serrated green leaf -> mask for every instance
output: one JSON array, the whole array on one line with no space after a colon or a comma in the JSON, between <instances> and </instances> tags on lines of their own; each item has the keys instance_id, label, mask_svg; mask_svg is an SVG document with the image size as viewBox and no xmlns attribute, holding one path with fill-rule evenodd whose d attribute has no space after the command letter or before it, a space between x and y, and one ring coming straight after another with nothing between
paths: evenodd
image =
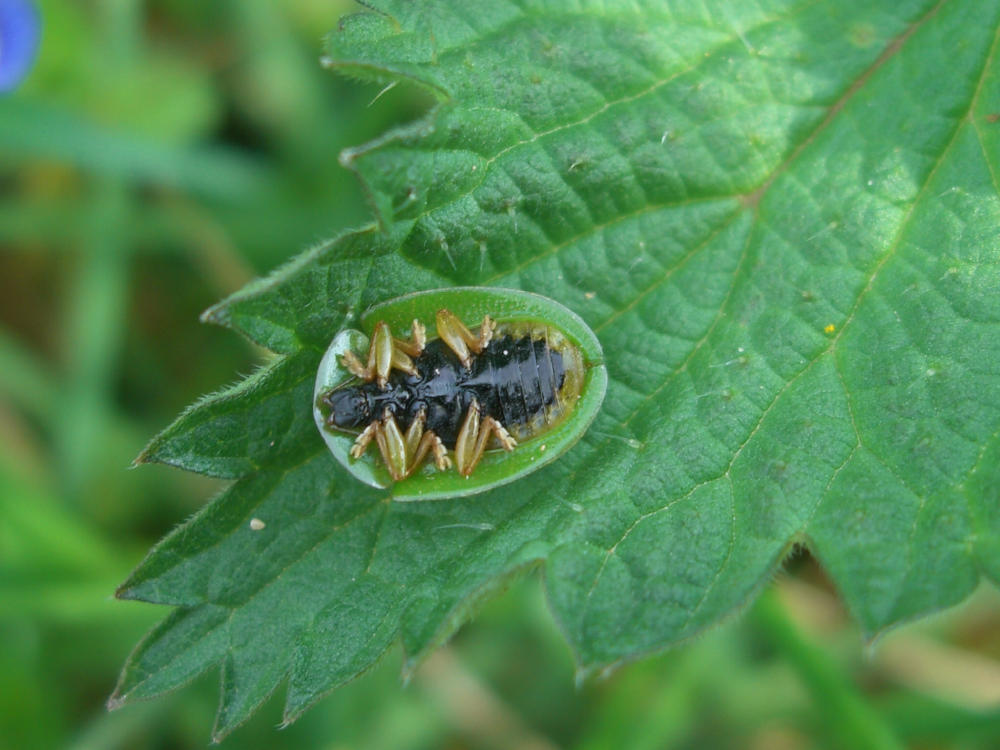
<instances>
[{"instance_id":1,"label":"serrated green leaf","mask_svg":"<svg viewBox=\"0 0 1000 750\"><path fill-rule=\"evenodd\" d=\"M379 227L339 237L218 306L207 316L288 357L236 390L196 406L153 443L147 456L242 480L156 548L123 588L122 595L184 607L138 647L113 701L153 694L190 679L193 653L187 634L226 613L224 633L196 657L223 666L223 700L216 736L230 731L287 676L289 720L327 691L367 669L395 640L403 640L410 669L466 617L473 603L528 566L543 562L551 605L585 672L636 658L698 634L750 601L795 542L819 556L867 635L963 600L982 575L1000 580L1000 80L998 73L1000 2L978 0L737 3L385 2L377 10L346 18L328 40L326 65L369 78L419 80L442 98L425 120L343 154L370 198ZM586 437L558 462L508 487L458 501L399 504L351 479L327 453L308 421L307 372L334 334L368 306L405 293L450 284L513 286L550 296L579 313L601 338L611 381L604 407Z\"/></svg>"},{"instance_id":2,"label":"serrated green leaf","mask_svg":"<svg viewBox=\"0 0 1000 750\"><path fill-rule=\"evenodd\" d=\"M301 459L302 445L311 439L314 428L309 410L301 408L303 403L310 404L319 358L313 350L303 350L262 369L233 387L205 398L190 408L151 442L137 459L136 463L159 462L218 477L238 478L266 466L273 468L287 462L298 463Z\"/></svg>"}]
</instances>

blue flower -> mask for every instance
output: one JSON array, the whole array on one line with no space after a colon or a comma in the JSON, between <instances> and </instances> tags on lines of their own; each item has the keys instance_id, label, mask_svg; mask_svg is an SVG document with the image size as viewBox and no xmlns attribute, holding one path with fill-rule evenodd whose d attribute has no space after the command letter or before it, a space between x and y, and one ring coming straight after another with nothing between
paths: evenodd
<instances>
[{"instance_id":1,"label":"blue flower","mask_svg":"<svg viewBox=\"0 0 1000 750\"><path fill-rule=\"evenodd\" d=\"M38 45L40 33L40 18L33 3L28 0L0 0L0 92L10 91L22 80L29 70L34 60Z\"/></svg>"}]
</instances>

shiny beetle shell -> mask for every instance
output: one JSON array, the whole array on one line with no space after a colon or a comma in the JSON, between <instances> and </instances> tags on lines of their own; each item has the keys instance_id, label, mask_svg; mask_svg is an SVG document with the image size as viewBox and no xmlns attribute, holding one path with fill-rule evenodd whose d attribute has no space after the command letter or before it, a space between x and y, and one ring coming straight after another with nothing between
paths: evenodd
<instances>
[{"instance_id":1,"label":"shiny beetle shell","mask_svg":"<svg viewBox=\"0 0 1000 750\"><path fill-rule=\"evenodd\" d=\"M360 330L344 329L333 340L320 365L314 391L314 417L320 433L337 460L356 478L374 487L391 488L394 500L440 499L470 495L510 482L556 459L582 436L598 411L606 390L607 374L599 341L587 325L574 313L551 299L518 290L470 287L459 287L408 294L373 306L362 315ZM487 405L488 393L475 390L477 415L470 414L470 396L447 379L434 384L434 393L447 393L450 387L466 399L458 405L444 404L461 412L461 421L431 400L409 410L406 402L442 370L467 390L485 378L496 388L494 403ZM416 453L421 457L412 467L401 455ZM336 419L346 419L352 427L335 426ZM422 410L420 428L411 424ZM473 333L467 329L482 324L483 330ZM463 360L463 341L470 345ZM427 328L426 347L423 340L423 327ZM418 430L431 426L421 437ZM539 385L530 380L537 373Z\"/></svg>"}]
</instances>

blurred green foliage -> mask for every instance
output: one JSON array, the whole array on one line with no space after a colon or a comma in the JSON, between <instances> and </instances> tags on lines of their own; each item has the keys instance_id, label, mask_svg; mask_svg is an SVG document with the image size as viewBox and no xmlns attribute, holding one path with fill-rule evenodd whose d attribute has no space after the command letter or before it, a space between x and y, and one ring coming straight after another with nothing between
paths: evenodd
<instances>
[{"instance_id":1,"label":"blurred green foliage","mask_svg":"<svg viewBox=\"0 0 1000 750\"><path fill-rule=\"evenodd\" d=\"M218 699L213 679L203 679L169 698L107 714L102 707L128 650L166 610L111 599L115 587L155 541L220 488L220 483L163 467L126 470L147 439L189 402L255 367L262 355L227 332L196 324L200 310L309 245L370 216L353 178L337 161L339 151L416 117L431 104L425 94L399 86L377 99L378 88L334 78L318 66L319 39L351 7L347 0L225 0L221 2L102 0L76 3L41 1L45 37L36 67L18 92L0 101L0 748L202 748ZM869 654L812 561L798 558L775 596L765 596L748 618L729 624L686 648L624 668L610 677L575 686L572 658L546 612L538 577L528 577L490 605L403 688L396 654L279 734L280 699L270 704L226 743L238 747L480 748L525 747L633 748L998 747L1000 737L1000 600L986 589L960 611L887 637Z\"/></svg>"}]
</instances>

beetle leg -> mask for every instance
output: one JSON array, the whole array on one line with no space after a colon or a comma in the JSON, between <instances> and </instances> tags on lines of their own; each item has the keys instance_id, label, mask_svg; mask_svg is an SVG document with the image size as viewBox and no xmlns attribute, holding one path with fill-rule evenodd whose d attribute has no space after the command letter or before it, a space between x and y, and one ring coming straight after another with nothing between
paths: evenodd
<instances>
[{"instance_id":1,"label":"beetle leg","mask_svg":"<svg viewBox=\"0 0 1000 750\"><path fill-rule=\"evenodd\" d=\"M374 356L374 378L381 389L386 389L388 376L393 365L395 351L394 342L389 327L383 320L376 324L373 335L370 352L370 361Z\"/></svg>"},{"instance_id":2,"label":"beetle leg","mask_svg":"<svg viewBox=\"0 0 1000 750\"><path fill-rule=\"evenodd\" d=\"M494 331L496 327L496 323L489 315L485 315L481 323L478 341L478 346L477 353L479 353L489 344L492 339Z\"/></svg>"},{"instance_id":3,"label":"beetle leg","mask_svg":"<svg viewBox=\"0 0 1000 750\"><path fill-rule=\"evenodd\" d=\"M388 377L394 368L411 375L419 374L411 358L422 354L426 339L425 327L415 318L412 324L411 341L396 339L392 336L388 326L384 321L380 321L375 328L369 349L367 365L363 366L355 354L348 350L341 356L341 362L353 375L367 381L376 380L380 388L384 390L387 386Z\"/></svg>"},{"instance_id":4,"label":"beetle leg","mask_svg":"<svg viewBox=\"0 0 1000 750\"><path fill-rule=\"evenodd\" d=\"M406 448L405 441L393 416L387 408L381 422L376 423L375 438L384 461L391 477L397 481L403 479L407 474Z\"/></svg>"},{"instance_id":5,"label":"beetle leg","mask_svg":"<svg viewBox=\"0 0 1000 750\"><path fill-rule=\"evenodd\" d=\"M432 451L437 469L442 471L448 469L452 464L451 460L447 455L446 449L440 437L431 431L428 431L425 435L425 441L429 435L432 439L431 450Z\"/></svg>"},{"instance_id":6,"label":"beetle leg","mask_svg":"<svg viewBox=\"0 0 1000 750\"><path fill-rule=\"evenodd\" d=\"M411 475L421 464L429 452L433 453L437 468L441 470L449 468L451 464L441 440L433 431L424 429L426 414L422 410L411 424L404 437L392 413L387 408L381 421L373 422L365 432L371 431L377 443L383 459L393 480L398 481ZM371 440L370 436L366 442Z\"/></svg>"},{"instance_id":7,"label":"beetle leg","mask_svg":"<svg viewBox=\"0 0 1000 750\"><path fill-rule=\"evenodd\" d=\"M505 450L510 451L516 446L516 442L498 420L488 416L483 418L477 401L474 398L469 407L466 418L458 435L455 448L457 468L462 475L468 477L475 468L485 451L489 438L495 435Z\"/></svg>"},{"instance_id":8,"label":"beetle leg","mask_svg":"<svg viewBox=\"0 0 1000 750\"><path fill-rule=\"evenodd\" d=\"M423 435L413 454L409 458L408 475L415 471L424 460L429 452L433 453L435 464L438 470L445 470L451 466L451 462L447 455L443 444L439 437L432 431L428 430Z\"/></svg>"},{"instance_id":9,"label":"beetle leg","mask_svg":"<svg viewBox=\"0 0 1000 750\"><path fill-rule=\"evenodd\" d=\"M372 380L372 373L370 368L366 368L352 351L346 350L341 357L341 363L355 376L368 381Z\"/></svg>"},{"instance_id":10,"label":"beetle leg","mask_svg":"<svg viewBox=\"0 0 1000 750\"><path fill-rule=\"evenodd\" d=\"M357 437L350 451L350 456L355 459L359 458L364 453L379 427L379 422L373 420Z\"/></svg>"},{"instance_id":11,"label":"beetle leg","mask_svg":"<svg viewBox=\"0 0 1000 750\"><path fill-rule=\"evenodd\" d=\"M468 476L478 459L475 453L475 447L478 441L480 429L480 415L478 403L474 398L468 409L467 414L456 440L455 449L457 469L462 475Z\"/></svg>"},{"instance_id":12,"label":"beetle leg","mask_svg":"<svg viewBox=\"0 0 1000 750\"><path fill-rule=\"evenodd\" d=\"M390 365L390 371L393 367L410 375L417 375L418 371L411 357L417 357L422 353L426 340L425 327L415 318L411 327L411 341L391 338L392 345Z\"/></svg>"},{"instance_id":13,"label":"beetle leg","mask_svg":"<svg viewBox=\"0 0 1000 750\"><path fill-rule=\"evenodd\" d=\"M354 375L366 381L370 381L379 378L379 385L384 388L384 376L388 375L392 351L391 347L392 339L387 326L380 322L376 327L369 349L367 359L367 364L363 366L356 355L350 350L345 351L341 357L341 363Z\"/></svg>"},{"instance_id":14,"label":"beetle leg","mask_svg":"<svg viewBox=\"0 0 1000 750\"><path fill-rule=\"evenodd\" d=\"M410 375L417 375L418 372L411 357L397 348L393 348L391 358L390 367L404 372Z\"/></svg>"},{"instance_id":15,"label":"beetle leg","mask_svg":"<svg viewBox=\"0 0 1000 750\"><path fill-rule=\"evenodd\" d=\"M418 357L422 353L426 343L426 330L424 326L418 319L413 319L411 327L411 335L409 340L394 339L394 345L396 350L410 357Z\"/></svg>"},{"instance_id":16,"label":"beetle leg","mask_svg":"<svg viewBox=\"0 0 1000 750\"><path fill-rule=\"evenodd\" d=\"M500 422L491 417L485 417L482 422L482 430L488 433L491 432L497 438L504 450L511 451L517 446L517 442L503 426Z\"/></svg>"},{"instance_id":17,"label":"beetle leg","mask_svg":"<svg viewBox=\"0 0 1000 750\"><path fill-rule=\"evenodd\" d=\"M421 444L424 433L424 429L426 421L426 410L421 408L408 429L405 438L405 447L407 456L415 456Z\"/></svg>"},{"instance_id":18,"label":"beetle leg","mask_svg":"<svg viewBox=\"0 0 1000 750\"><path fill-rule=\"evenodd\" d=\"M481 353L491 340L496 324L488 315L483 318L478 335L472 333L456 315L447 309L440 309L436 315L436 324L438 335L455 353L464 367L468 369L471 365L471 358L470 351L477 354Z\"/></svg>"},{"instance_id":19,"label":"beetle leg","mask_svg":"<svg viewBox=\"0 0 1000 750\"><path fill-rule=\"evenodd\" d=\"M444 470L450 467L451 463L440 437L430 430L425 431L426 417L426 409L421 409L407 431L405 441L407 456L407 476L419 467L429 452L433 452L436 467L440 470Z\"/></svg>"}]
</instances>

